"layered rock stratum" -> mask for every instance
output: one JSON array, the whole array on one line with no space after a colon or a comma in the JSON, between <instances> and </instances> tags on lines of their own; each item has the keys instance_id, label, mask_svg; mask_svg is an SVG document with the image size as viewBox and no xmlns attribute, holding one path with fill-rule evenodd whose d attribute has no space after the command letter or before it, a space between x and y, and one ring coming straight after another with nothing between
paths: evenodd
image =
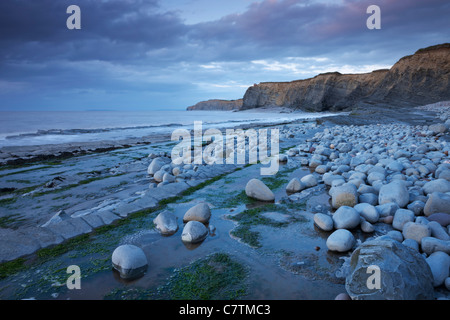
<instances>
[{"instance_id":1,"label":"layered rock stratum","mask_svg":"<svg viewBox=\"0 0 450 320\"><path fill-rule=\"evenodd\" d=\"M376 70L370 73L352 74L342 74L338 72L324 73L309 79L286 82L264 82L248 88L243 98L242 110L266 107L282 107L297 110L313 112L351 110L359 107L382 106L396 107L409 106L417 106L450 99L450 42L418 50L412 55L403 57L389 69Z\"/></svg>"},{"instance_id":2,"label":"layered rock stratum","mask_svg":"<svg viewBox=\"0 0 450 320\"><path fill-rule=\"evenodd\" d=\"M211 100L203 101L199 102L196 104L187 108L188 111L197 110L217 110L222 111L239 110L242 106L243 99L232 100L228 100L212 99Z\"/></svg>"}]
</instances>

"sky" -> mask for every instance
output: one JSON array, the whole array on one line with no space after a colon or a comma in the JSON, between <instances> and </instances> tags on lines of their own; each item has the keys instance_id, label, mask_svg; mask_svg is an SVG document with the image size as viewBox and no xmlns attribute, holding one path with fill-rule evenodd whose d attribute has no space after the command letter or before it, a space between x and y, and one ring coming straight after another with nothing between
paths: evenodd
<instances>
[{"instance_id":1,"label":"sky","mask_svg":"<svg viewBox=\"0 0 450 320\"><path fill-rule=\"evenodd\" d=\"M309 78L323 72L362 73L390 67L402 57L425 47L450 41L450 2L446 0L336 0L53 0L1 0L0 5L0 111L56 110L69 111L100 110L181 110L200 101L211 99L241 99L247 88L256 83L271 81L289 81ZM81 29L68 29L66 23L71 14L65 11L71 4L80 7ZM381 29L367 29L366 21L372 15L366 11L370 5L380 6Z\"/></svg>"}]
</instances>

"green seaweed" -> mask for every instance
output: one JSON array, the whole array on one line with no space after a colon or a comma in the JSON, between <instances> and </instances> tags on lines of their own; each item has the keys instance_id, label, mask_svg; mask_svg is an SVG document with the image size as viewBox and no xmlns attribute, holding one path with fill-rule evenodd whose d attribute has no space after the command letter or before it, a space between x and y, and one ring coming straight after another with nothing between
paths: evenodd
<instances>
[{"instance_id":1,"label":"green seaweed","mask_svg":"<svg viewBox=\"0 0 450 320\"><path fill-rule=\"evenodd\" d=\"M42 261L47 260L63 254L78 247L80 244L84 243L89 240L90 236L89 234L83 234L68 240L60 244L47 248L43 248L37 251L36 254Z\"/></svg>"},{"instance_id":2,"label":"green seaweed","mask_svg":"<svg viewBox=\"0 0 450 320\"><path fill-rule=\"evenodd\" d=\"M227 253L216 253L194 262L190 265L176 271L174 275L169 280L167 284L158 290L160 298L174 300L224 300L237 299L246 294L246 289L244 282L247 272L243 265L232 259Z\"/></svg>"},{"instance_id":3,"label":"green seaweed","mask_svg":"<svg viewBox=\"0 0 450 320\"><path fill-rule=\"evenodd\" d=\"M16 228L18 223L25 220L22 215L18 214L11 214L6 216L0 217L0 228L10 228L14 229Z\"/></svg>"},{"instance_id":4,"label":"green seaweed","mask_svg":"<svg viewBox=\"0 0 450 320\"><path fill-rule=\"evenodd\" d=\"M0 279L1 279L5 278L22 270L25 269L25 259L23 258L18 258L18 259L0 264Z\"/></svg>"}]
</instances>

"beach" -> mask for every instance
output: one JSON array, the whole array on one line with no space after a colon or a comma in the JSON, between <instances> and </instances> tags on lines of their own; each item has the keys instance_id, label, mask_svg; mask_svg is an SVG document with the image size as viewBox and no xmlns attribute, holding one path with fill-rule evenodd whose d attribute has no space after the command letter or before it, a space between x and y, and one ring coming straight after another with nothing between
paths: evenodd
<instances>
[{"instance_id":1,"label":"beach","mask_svg":"<svg viewBox=\"0 0 450 320\"><path fill-rule=\"evenodd\" d=\"M355 283L346 263L359 246L372 241L397 241L404 247L417 246L414 259L427 261L434 269L416 272L431 283L408 278L411 283L420 282L421 288L415 293L431 299L448 298L445 277L435 284L433 276L438 273L431 256L436 252L448 252L448 223L439 220L424 230L425 237L418 238L415 232L402 229L404 224L415 230L430 223L429 217L446 209L448 177L448 103L407 110L367 110L333 116L258 121L215 126L223 130L230 128L280 130L280 159L278 172L272 176L261 176L261 164L171 164L170 154L176 144L167 132L118 140L87 141L33 146L6 146L1 148L4 161L0 173L2 185L1 204L1 259L0 298L5 299L178 299L333 299L342 293L358 299L353 290ZM148 261L148 270L136 280L126 281L111 263L112 252L120 245L133 245L142 249ZM241 269L241 279L220 289L198 280L200 287L177 290L175 285L186 274L199 277L196 271L212 264L218 267L210 271L213 278L229 277L233 269ZM185 214L190 208L205 202L212 213L204 224L207 231L199 242L184 241ZM81 290L69 290L66 285L68 265L79 265L83 276ZM273 201L260 200L247 190L251 179L260 180L273 194ZM336 214L340 207L349 207L358 215L354 225L341 226ZM384 199L381 190L397 180L402 181L402 186L389 193L399 192L399 197L407 198L404 203L397 203L397 199ZM173 231L165 235L157 217L163 212L170 212ZM350 245L331 243L336 230L350 230ZM402 295L393 298L413 297L406 283ZM400 227L396 222L402 214L408 217ZM195 292L204 292L204 296L195 296Z\"/></svg>"}]
</instances>

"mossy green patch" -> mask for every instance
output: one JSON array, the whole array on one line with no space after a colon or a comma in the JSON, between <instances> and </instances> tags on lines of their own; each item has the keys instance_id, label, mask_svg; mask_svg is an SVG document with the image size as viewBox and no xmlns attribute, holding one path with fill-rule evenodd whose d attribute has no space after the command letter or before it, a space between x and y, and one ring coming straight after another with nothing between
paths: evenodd
<instances>
[{"instance_id":1,"label":"mossy green patch","mask_svg":"<svg viewBox=\"0 0 450 320\"><path fill-rule=\"evenodd\" d=\"M246 288L244 281L247 275L247 271L243 265L231 258L231 256L225 253L215 253L176 271L165 286L159 288L159 297L163 299L178 300L222 300L237 299L246 294Z\"/></svg>"},{"instance_id":2,"label":"mossy green patch","mask_svg":"<svg viewBox=\"0 0 450 320\"><path fill-rule=\"evenodd\" d=\"M84 242L88 241L90 236L88 234L84 234L79 236L75 237L55 246L41 249L36 252L37 257L38 257L43 260L46 260L63 254L78 247L81 243L86 243Z\"/></svg>"},{"instance_id":3,"label":"mossy green patch","mask_svg":"<svg viewBox=\"0 0 450 320\"><path fill-rule=\"evenodd\" d=\"M3 228L9 228L13 229L17 228L18 224L20 224L20 222L25 220L22 215L18 214L11 214L6 216L0 217L0 227Z\"/></svg>"},{"instance_id":4,"label":"mossy green patch","mask_svg":"<svg viewBox=\"0 0 450 320\"><path fill-rule=\"evenodd\" d=\"M0 264L0 279L1 279L5 278L22 270L25 269L25 259L21 258L18 258L18 259Z\"/></svg>"},{"instance_id":5,"label":"mossy green patch","mask_svg":"<svg viewBox=\"0 0 450 320\"><path fill-rule=\"evenodd\" d=\"M242 264L235 260L229 255L225 253L215 253L203 258L195 261L189 265L179 269L175 269L173 274L168 280L166 284L156 288L117 288L108 293L104 298L110 300L146 300L148 299L157 300L229 300L238 299L247 293L247 289L245 281L249 271Z\"/></svg>"},{"instance_id":6,"label":"mossy green patch","mask_svg":"<svg viewBox=\"0 0 450 320\"><path fill-rule=\"evenodd\" d=\"M16 202L17 200L17 198L15 197L10 197L12 198L8 198L0 199L0 206L3 206L11 204Z\"/></svg>"}]
</instances>

